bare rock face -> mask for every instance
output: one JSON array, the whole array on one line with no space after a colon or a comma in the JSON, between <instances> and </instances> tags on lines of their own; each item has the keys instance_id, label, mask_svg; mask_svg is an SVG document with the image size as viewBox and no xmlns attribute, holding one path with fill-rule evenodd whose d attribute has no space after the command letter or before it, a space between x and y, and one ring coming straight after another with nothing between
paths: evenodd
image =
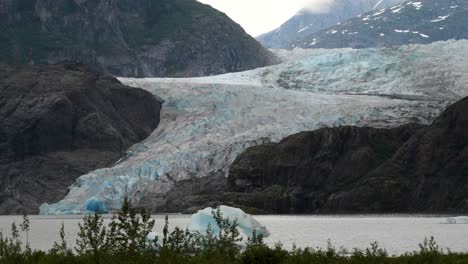
<instances>
[{"instance_id":1,"label":"bare rock face","mask_svg":"<svg viewBox=\"0 0 468 264\"><path fill-rule=\"evenodd\" d=\"M409 125L393 129L378 129L366 127L350 127L324 128L316 131L300 133L289 137L278 143L273 143L251 147L239 156L231 166L228 179L222 176L212 176L179 182L165 195L148 196L141 201L140 205L155 212L181 212L192 213L202 208L216 204L225 204L231 206L240 207L251 213L315 213L321 209L329 196L334 193L359 180L363 176L376 168L388 159L415 133L423 126L417 125Z\"/></svg>"},{"instance_id":2,"label":"bare rock face","mask_svg":"<svg viewBox=\"0 0 468 264\"><path fill-rule=\"evenodd\" d=\"M115 78L101 75L82 65L69 63L49 66L16 66L0 65L0 214L17 213L36 213L40 204L44 202L55 202L63 198L67 192L67 187L71 185L77 177L92 170L109 165L122 157L130 146L146 138L159 124L161 104L152 94L141 89L133 88L123 85Z\"/></svg>"},{"instance_id":3,"label":"bare rock face","mask_svg":"<svg viewBox=\"0 0 468 264\"><path fill-rule=\"evenodd\" d=\"M249 193L264 192L269 193L263 200L260 196L247 206L271 212L286 213L314 213L320 211L330 195L358 181L364 176L382 164L394 154L420 127L416 126L405 126L397 129L383 129L350 127L326 128L310 132L305 132L288 137L279 143L254 147L241 154L231 167L229 178L230 189L236 192Z\"/></svg>"},{"instance_id":4,"label":"bare rock face","mask_svg":"<svg viewBox=\"0 0 468 264\"><path fill-rule=\"evenodd\" d=\"M420 212L459 212L464 213L468 212L468 98L465 98L447 109L432 125L415 135L402 146L394 156L381 166L356 183L330 197L325 207L329 210L343 210L347 211L354 210Z\"/></svg>"},{"instance_id":5,"label":"bare rock face","mask_svg":"<svg viewBox=\"0 0 468 264\"><path fill-rule=\"evenodd\" d=\"M230 193L227 193L228 185L227 186L228 180L223 174L216 174L205 177L183 180L175 183L175 186L168 192L164 194L160 193L149 193L143 197L137 206L155 213L182 213L191 214L195 213L199 210L208 207L216 207L230 200Z\"/></svg>"},{"instance_id":6,"label":"bare rock face","mask_svg":"<svg viewBox=\"0 0 468 264\"><path fill-rule=\"evenodd\" d=\"M465 98L447 109L432 125L425 127L411 125L389 130L381 129L344 127L323 129L311 132L306 132L291 136L276 144L252 147L238 157L231 168L229 178L229 190L238 194L236 199L230 201L241 206L257 208L265 212L286 213L402 213L410 212L459 213L468 212L468 98Z\"/></svg>"}]
</instances>

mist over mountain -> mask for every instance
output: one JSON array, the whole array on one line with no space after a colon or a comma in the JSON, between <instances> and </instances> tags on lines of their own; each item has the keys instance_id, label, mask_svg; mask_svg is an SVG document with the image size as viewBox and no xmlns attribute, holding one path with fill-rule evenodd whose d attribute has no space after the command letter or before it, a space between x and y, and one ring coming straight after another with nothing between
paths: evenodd
<instances>
[{"instance_id":1,"label":"mist over mountain","mask_svg":"<svg viewBox=\"0 0 468 264\"><path fill-rule=\"evenodd\" d=\"M291 42L336 24L361 14L366 13L372 10L376 10L402 2L403 0L325 0L320 1L315 1L311 4L305 7L293 17L287 21L278 28L272 31L256 37L266 48L289 48Z\"/></svg>"}]
</instances>

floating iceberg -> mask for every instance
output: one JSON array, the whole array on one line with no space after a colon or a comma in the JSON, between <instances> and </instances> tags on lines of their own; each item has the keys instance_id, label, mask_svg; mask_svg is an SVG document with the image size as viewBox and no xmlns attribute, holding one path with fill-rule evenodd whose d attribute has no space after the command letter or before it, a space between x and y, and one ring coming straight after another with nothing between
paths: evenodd
<instances>
[{"instance_id":1,"label":"floating iceberg","mask_svg":"<svg viewBox=\"0 0 468 264\"><path fill-rule=\"evenodd\" d=\"M220 173L227 176L229 172L229 167L238 155L251 146L278 141L291 134L326 127L350 125L381 127L392 127L412 122L429 123L449 104L468 94L468 40L443 42L426 45L414 45L395 48L354 50L350 49L328 50L311 50L303 54L304 58L277 65L244 72L197 78L165 79L120 79L127 85L143 88L164 99L160 125L149 138L131 148L126 157L112 167L94 171L77 179L64 199L56 204L41 206L41 214L77 214L86 212L88 199L92 198L102 202L105 209L111 212L119 209L124 197L128 196L135 205L148 194L166 194L178 181Z\"/></svg>"},{"instance_id":2,"label":"floating iceberg","mask_svg":"<svg viewBox=\"0 0 468 264\"><path fill-rule=\"evenodd\" d=\"M159 243L161 243L160 236L161 238L161 235L155 232L150 232L147 236L146 238L149 243L155 242L155 241Z\"/></svg>"},{"instance_id":3,"label":"floating iceberg","mask_svg":"<svg viewBox=\"0 0 468 264\"><path fill-rule=\"evenodd\" d=\"M468 224L468 217L464 216L459 216L461 217L451 217L446 219L445 224Z\"/></svg>"},{"instance_id":4,"label":"floating iceberg","mask_svg":"<svg viewBox=\"0 0 468 264\"><path fill-rule=\"evenodd\" d=\"M268 237L270 234L266 227L262 225L255 219L251 215L247 214L240 209L226 206L219 206L219 209L224 219L229 219L230 222L237 221L238 228L245 236L252 237L254 230L258 234L264 237ZM193 214L191 218L191 222L188 229L192 232L206 233L209 225L216 235L220 231L212 212L218 210L209 207L202 210L200 210L195 214Z\"/></svg>"}]
</instances>

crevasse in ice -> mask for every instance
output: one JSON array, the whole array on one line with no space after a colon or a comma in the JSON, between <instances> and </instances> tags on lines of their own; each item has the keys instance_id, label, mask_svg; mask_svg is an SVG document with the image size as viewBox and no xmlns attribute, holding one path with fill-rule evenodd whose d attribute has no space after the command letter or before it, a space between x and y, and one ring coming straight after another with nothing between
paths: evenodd
<instances>
[{"instance_id":1,"label":"crevasse in ice","mask_svg":"<svg viewBox=\"0 0 468 264\"><path fill-rule=\"evenodd\" d=\"M468 94L468 41L450 41L423 45L414 45L395 48L355 50L349 49L327 50L293 50L289 60L279 65L242 72L199 78L165 79L120 79L123 83L148 90L164 100L161 123L148 139L131 147L126 157L111 167L94 171L82 176L71 186L68 195L61 201L55 204L45 204L40 207L41 214L76 214L86 212L89 198L110 212L119 208L124 197L128 196L134 204L148 193L167 193L177 181L197 177L202 177L215 173L228 174L230 165L241 152L251 146L268 142L276 142L291 134L327 126L357 125L362 126L391 127L411 122L428 123L449 104Z\"/></svg>"}]
</instances>

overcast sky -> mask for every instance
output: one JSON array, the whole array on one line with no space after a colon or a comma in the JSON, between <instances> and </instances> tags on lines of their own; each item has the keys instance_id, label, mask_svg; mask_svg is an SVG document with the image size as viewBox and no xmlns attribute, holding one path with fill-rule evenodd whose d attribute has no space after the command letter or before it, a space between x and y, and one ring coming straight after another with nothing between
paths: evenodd
<instances>
[{"instance_id":1,"label":"overcast sky","mask_svg":"<svg viewBox=\"0 0 468 264\"><path fill-rule=\"evenodd\" d=\"M291 17L301 9L307 5L311 6L313 8L321 6L326 2L329 2L333 0L198 0L201 2L208 4L225 13L244 28L253 37L272 30L276 28Z\"/></svg>"}]
</instances>

